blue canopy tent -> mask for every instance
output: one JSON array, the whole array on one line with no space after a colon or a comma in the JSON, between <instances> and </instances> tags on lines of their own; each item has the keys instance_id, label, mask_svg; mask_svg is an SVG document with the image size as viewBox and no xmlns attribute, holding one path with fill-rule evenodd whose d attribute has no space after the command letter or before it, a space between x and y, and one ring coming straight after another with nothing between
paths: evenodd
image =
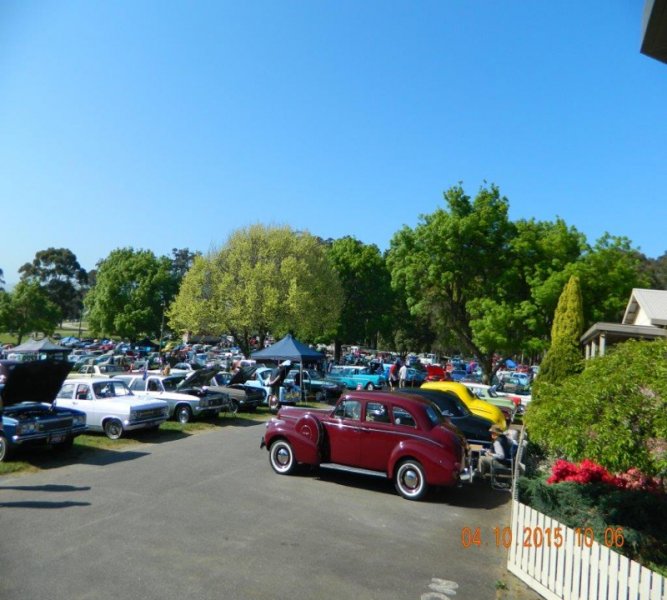
<instances>
[{"instance_id":1,"label":"blue canopy tent","mask_svg":"<svg viewBox=\"0 0 667 600\"><path fill-rule=\"evenodd\" d=\"M303 381L303 368L304 362L311 363L323 362L326 358L324 354L315 350L293 338L292 334L287 334L285 337L267 348L252 353L251 358L259 362L274 362L279 363L289 359L293 363L297 362L300 364L299 369L300 381ZM304 400L304 389L300 388L301 399Z\"/></svg>"},{"instance_id":2,"label":"blue canopy tent","mask_svg":"<svg viewBox=\"0 0 667 600\"><path fill-rule=\"evenodd\" d=\"M315 350L293 338L292 334L287 334L285 337L267 348L252 353L251 358L259 362L281 362L287 360L300 363L311 362L311 363L324 361L326 357L324 354Z\"/></svg>"},{"instance_id":3,"label":"blue canopy tent","mask_svg":"<svg viewBox=\"0 0 667 600\"><path fill-rule=\"evenodd\" d=\"M516 364L514 361L508 358L508 359L505 360L505 364L506 368L511 369L515 369L517 365Z\"/></svg>"}]
</instances>

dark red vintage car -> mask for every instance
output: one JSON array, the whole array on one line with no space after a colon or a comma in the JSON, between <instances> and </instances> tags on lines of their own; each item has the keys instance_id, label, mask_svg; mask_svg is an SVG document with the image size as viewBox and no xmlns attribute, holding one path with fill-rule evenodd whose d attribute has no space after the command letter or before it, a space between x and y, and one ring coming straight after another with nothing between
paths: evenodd
<instances>
[{"instance_id":1,"label":"dark red vintage car","mask_svg":"<svg viewBox=\"0 0 667 600\"><path fill-rule=\"evenodd\" d=\"M468 446L458 430L446 422L438 408L426 399L406 394L358 391L343 395L333 410L284 407L268 424L260 446L268 448L271 467L279 474L291 474L299 463L343 470L393 479L397 490L405 499L418 500L426 494L428 486L452 486L471 479Z\"/></svg>"}]
</instances>

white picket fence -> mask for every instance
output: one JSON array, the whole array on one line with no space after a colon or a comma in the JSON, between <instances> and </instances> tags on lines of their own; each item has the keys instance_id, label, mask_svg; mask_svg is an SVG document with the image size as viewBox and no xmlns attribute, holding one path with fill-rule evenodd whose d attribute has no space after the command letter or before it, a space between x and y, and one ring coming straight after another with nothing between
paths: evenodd
<instances>
[{"instance_id":1,"label":"white picket fence","mask_svg":"<svg viewBox=\"0 0 667 600\"><path fill-rule=\"evenodd\" d=\"M511 539L507 531L503 538L509 547L508 570L548 600L667 600L667 580L662 576L617 553L608 547L616 542L612 531L606 540L592 541L590 531L587 538L582 531L569 528L554 520L513 499L512 504Z\"/></svg>"}]
</instances>

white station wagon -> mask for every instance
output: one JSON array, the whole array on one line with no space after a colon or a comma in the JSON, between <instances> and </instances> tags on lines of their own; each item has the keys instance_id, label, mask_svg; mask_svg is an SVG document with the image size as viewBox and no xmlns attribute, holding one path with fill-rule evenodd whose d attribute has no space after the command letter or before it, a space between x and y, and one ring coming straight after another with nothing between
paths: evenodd
<instances>
[{"instance_id":1,"label":"white station wagon","mask_svg":"<svg viewBox=\"0 0 667 600\"><path fill-rule=\"evenodd\" d=\"M118 439L127 431L149 428L156 428L168 419L168 405L165 401L136 397L129 389L124 381L106 378L102 379L81 378L66 380L59 391L54 404L60 407L74 408L86 413L87 429L94 431L102 431L111 439Z\"/></svg>"}]
</instances>

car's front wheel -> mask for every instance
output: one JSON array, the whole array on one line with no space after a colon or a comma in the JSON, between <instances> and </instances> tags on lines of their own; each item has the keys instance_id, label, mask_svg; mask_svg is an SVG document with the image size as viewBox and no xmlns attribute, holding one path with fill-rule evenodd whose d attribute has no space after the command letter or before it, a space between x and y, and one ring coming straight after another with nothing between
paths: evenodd
<instances>
[{"instance_id":1,"label":"car's front wheel","mask_svg":"<svg viewBox=\"0 0 667 600\"><path fill-rule=\"evenodd\" d=\"M123 434L123 427L121 421L117 419L110 419L104 422L103 428L105 435L110 439L115 440L121 438Z\"/></svg>"},{"instance_id":2,"label":"car's front wheel","mask_svg":"<svg viewBox=\"0 0 667 600\"><path fill-rule=\"evenodd\" d=\"M375 390L374 389L374 387L372 383L370 381L366 386L366 390L371 391Z\"/></svg>"},{"instance_id":3,"label":"car's front wheel","mask_svg":"<svg viewBox=\"0 0 667 600\"><path fill-rule=\"evenodd\" d=\"M185 424L189 422L192 418L192 411L190 407L186 405L181 405L176 408L175 413L175 417L177 421L181 424Z\"/></svg>"},{"instance_id":4,"label":"car's front wheel","mask_svg":"<svg viewBox=\"0 0 667 600\"><path fill-rule=\"evenodd\" d=\"M0 432L0 463L5 461L8 457L9 454L7 438Z\"/></svg>"},{"instance_id":5,"label":"car's front wheel","mask_svg":"<svg viewBox=\"0 0 667 600\"><path fill-rule=\"evenodd\" d=\"M413 459L406 459L399 464L396 471L395 482L395 486L399 494L403 497L410 500L418 500L424 497L427 491L427 483L422 465L417 461Z\"/></svg>"},{"instance_id":6,"label":"car's front wheel","mask_svg":"<svg viewBox=\"0 0 667 600\"><path fill-rule=\"evenodd\" d=\"M293 473L295 470L297 465L291 445L285 440L277 440L271 444L269 451L270 464L276 473L285 475Z\"/></svg>"}]
</instances>

